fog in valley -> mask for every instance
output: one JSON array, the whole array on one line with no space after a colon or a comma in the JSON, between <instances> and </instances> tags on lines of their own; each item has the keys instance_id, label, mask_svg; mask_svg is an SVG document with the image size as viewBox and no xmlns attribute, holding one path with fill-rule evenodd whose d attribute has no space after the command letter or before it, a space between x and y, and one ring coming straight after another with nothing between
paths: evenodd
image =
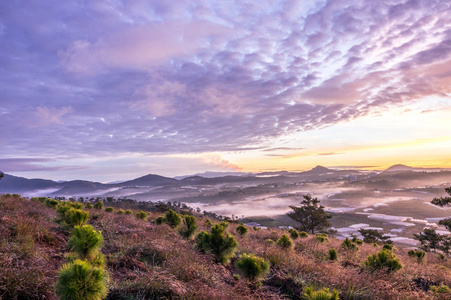
<instances>
[{"instance_id":1,"label":"fog in valley","mask_svg":"<svg viewBox=\"0 0 451 300\"><path fill-rule=\"evenodd\" d=\"M413 234L421 231L426 227L435 228L437 232L445 234L447 230L438 225L438 220L451 216L451 209L436 207L430 203L433 198L446 195L444 188L451 185L451 171L415 169L405 166L395 166L381 172L369 172L350 170L333 170L322 167L317 167L309 171L299 173L279 172L241 175L237 174L208 178L199 176L190 176L176 179L163 177L156 175L148 175L131 181L109 184L84 181L73 181L61 183L40 183L28 181L19 185L19 178L7 175L0 186L0 191L19 192L26 196L56 196L72 198L106 197L125 198L141 201L183 203L197 211L213 212L219 215L232 217L252 226L297 226L294 222L286 216L292 206L298 206L305 195L310 195L319 199L327 212L332 215L331 222L338 238L359 234L359 228L377 228L392 236L393 240L406 245L414 245ZM14 182L18 187L14 191Z\"/></svg>"}]
</instances>

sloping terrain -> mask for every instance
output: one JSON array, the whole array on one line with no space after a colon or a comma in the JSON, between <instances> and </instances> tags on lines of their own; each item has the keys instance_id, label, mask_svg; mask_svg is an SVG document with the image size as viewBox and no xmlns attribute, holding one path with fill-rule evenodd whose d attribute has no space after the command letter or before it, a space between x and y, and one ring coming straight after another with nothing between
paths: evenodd
<instances>
[{"instance_id":1,"label":"sloping terrain","mask_svg":"<svg viewBox=\"0 0 451 300\"><path fill-rule=\"evenodd\" d=\"M340 299L450 299L449 294L433 292L430 287L442 285L451 286L451 265L450 258L441 259L437 253L427 253L425 261L419 262L412 258L403 249L393 250L403 267L397 272L372 271L363 266L367 258L382 248L367 244L360 245L358 251L347 250L341 245L342 241L332 238L322 242L313 236L294 239L292 249L284 250L275 243L286 230L272 228L257 230L250 228L248 233L242 237L235 233L237 224L231 223L227 230L234 235L239 244L237 254L227 266L215 262L213 257L196 249L194 240L184 240L177 230L165 225L155 225L155 219L161 214L149 212L148 220L139 220L133 215L120 214L99 209L87 209L90 215L88 223L101 232L104 238L102 250L107 259L107 269L110 275L108 299L286 299L300 299L307 286L326 287L339 290ZM44 206L41 202L22 198L17 195L0 195L0 297L4 299L56 299L54 288L58 270L65 261L65 256L69 251L66 246L70 232L54 221L57 216L54 209ZM235 264L236 259L243 253L252 253L270 262L270 273L260 284L252 283L243 276L239 277ZM204 217L197 218L198 230L209 230L208 220ZM328 252L333 247L338 253L338 260L330 260Z\"/></svg>"}]
</instances>

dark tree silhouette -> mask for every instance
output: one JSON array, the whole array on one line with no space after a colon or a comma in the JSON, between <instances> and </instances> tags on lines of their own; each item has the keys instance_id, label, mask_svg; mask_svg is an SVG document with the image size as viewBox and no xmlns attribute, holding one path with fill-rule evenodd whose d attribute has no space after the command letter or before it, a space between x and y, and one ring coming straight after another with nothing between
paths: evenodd
<instances>
[{"instance_id":1,"label":"dark tree silhouette","mask_svg":"<svg viewBox=\"0 0 451 300\"><path fill-rule=\"evenodd\" d=\"M425 228L423 232L418 234L414 234L414 239L418 240L421 244L420 248L425 251L429 251L433 250L435 253L436 249L440 249L440 245L442 241L442 235L438 234L434 229Z\"/></svg>"},{"instance_id":2,"label":"dark tree silhouette","mask_svg":"<svg viewBox=\"0 0 451 300\"><path fill-rule=\"evenodd\" d=\"M439 198L434 198L431 202L432 204L443 207L446 206L451 205L451 197L441 197ZM445 188L445 191L451 196L451 187L447 187L449 188Z\"/></svg>"},{"instance_id":3,"label":"dark tree silhouette","mask_svg":"<svg viewBox=\"0 0 451 300\"><path fill-rule=\"evenodd\" d=\"M311 232L313 235L316 231L320 231L331 226L328 220L328 216L324 210L323 206L319 205L320 201L316 198L312 198L312 197L308 195L303 195L304 199L301 203L301 207L291 206L290 207L293 211L288 213L287 216L296 221L300 224L300 230L302 231Z\"/></svg>"}]
</instances>

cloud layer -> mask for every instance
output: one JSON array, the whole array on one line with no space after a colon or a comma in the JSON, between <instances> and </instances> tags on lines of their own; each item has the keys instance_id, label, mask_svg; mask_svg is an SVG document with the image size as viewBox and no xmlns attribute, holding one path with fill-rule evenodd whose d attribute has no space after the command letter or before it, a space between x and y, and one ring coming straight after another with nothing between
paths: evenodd
<instances>
[{"instance_id":1,"label":"cloud layer","mask_svg":"<svg viewBox=\"0 0 451 300\"><path fill-rule=\"evenodd\" d=\"M165 153L191 153L215 151L244 151L248 149L275 147L271 144L272 139L295 132L315 129L411 103L425 97L435 95L449 99L451 88L451 2L439 0L384 0L378 1L362 0L296 1L210 1L204 0L168 2L141 0L70 2L47 0L37 2L3 1L0 5L0 112L2 127L0 133L0 157L80 157L88 155L110 156L122 153L158 154Z\"/></svg>"}]
</instances>

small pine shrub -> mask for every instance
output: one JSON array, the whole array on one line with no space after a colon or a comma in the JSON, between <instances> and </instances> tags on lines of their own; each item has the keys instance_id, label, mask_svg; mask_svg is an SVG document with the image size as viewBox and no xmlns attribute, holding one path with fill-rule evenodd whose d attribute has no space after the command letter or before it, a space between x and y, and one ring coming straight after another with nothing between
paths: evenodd
<instances>
[{"instance_id":1,"label":"small pine shrub","mask_svg":"<svg viewBox=\"0 0 451 300\"><path fill-rule=\"evenodd\" d=\"M254 231L258 231L262 229L261 228L256 226L253 226Z\"/></svg>"},{"instance_id":2,"label":"small pine shrub","mask_svg":"<svg viewBox=\"0 0 451 300\"><path fill-rule=\"evenodd\" d=\"M136 214L136 217L141 220L146 220L147 216L147 213L143 211L139 210Z\"/></svg>"},{"instance_id":3,"label":"small pine shrub","mask_svg":"<svg viewBox=\"0 0 451 300\"><path fill-rule=\"evenodd\" d=\"M329 252L329 259L332 260L337 260L338 254L337 256L337 252L334 248L330 248L328 252Z\"/></svg>"},{"instance_id":4,"label":"small pine shrub","mask_svg":"<svg viewBox=\"0 0 451 300\"><path fill-rule=\"evenodd\" d=\"M329 242L328 237L326 233L319 233L321 234L316 234L315 239L320 242L322 243L324 242L328 242L328 240Z\"/></svg>"},{"instance_id":5,"label":"small pine shrub","mask_svg":"<svg viewBox=\"0 0 451 300\"><path fill-rule=\"evenodd\" d=\"M55 208L55 209L59 216L60 221L63 221L66 212L73 208L71 202L61 201L62 202L58 202L58 204Z\"/></svg>"},{"instance_id":6,"label":"small pine shrub","mask_svg":"<svg viewBox=\"0 0 451 300\"><path fill-rule=\"evenodd\" d=\"M65 212L64 215L64 222L68 227L80 226L84 225L87 221L89 217L89 212L74 208L71 208Z\"/></svg>"},{"instance_id":7,"label":"small pine shrub","mask_svg":"<svg viewBox=\"0 0 451 300\"><path fill-rule=\"evenodd\" d=\"M116 213L119 214L125 214L125 211L123 209L119 209L119 211L118 209Z\"/></svg>"},{"instance_id":8,"label":"small pine shrub","mask_svg":"<svg viewBox=\"0 0 451 300\"><path fill-rule=\"evenodd\" d=\"M207 228L211 228L212 226L213 225L211 220L210 219L206 219L205 221L205 225Z\"/></svg>"},{"instance_id":9,"label":"small pine shrub","mask_svg":"<svg viewBox=\"0 0 451 300\"><path fill-rule=\"evenodd\" d=\"M320 290L316 291L315 290L312 286L308 286L304 289L304 293L303 295L306 300L339 300L339 294L338 290L333 289L333 290L334 291L330 292L329 288L324 288Z\"/></svg>"},{"instance_id":10,"label":"small pine shrub","mask_svg":"<svg viewBox=\"0 0 451 300\"><path fill-rule=\"evenodd\" d=\"M353 237L352 239L352 243L353 242L358 245L362 245L363 243L364 242L356 237Z\"/></svg>"},{"instance_id":11,"label":"small pine shrub","mask_svg":"<svg viewBox=\"0 0 451 300\"><path fill-rule=\"evenodd\" d=\"M114 212L114 208L112 207L106 207L105 210L105 212L109 212L110 213Z\"/></svg>"},{"instance_id":12,"label":"small pine shrub","mask_svg":"<svg viewBox=\"0 0 451 300\"><path fill-rule=\"evenodd\" d=\"M129 209L128 208L125 212L125 215L132 215L133 213L133 211Z\"/></svg>"},{"instance_id":13,"label":"small pine shrub","mask_svg":"<svg viewBox=\"0 0 451 300\"><path fill-rule=\"evenodd\" d=\"M357 251L358 249L357 245L351 240L347 237L346 238L342 243L341 246L347 250L350 250Z\"/></svg>"},{"instance_id":14,"label":"small pine shrub","mask_svg":"<svg viewBox=\"0 0 451 300\"><path fill-rule=\"evenodd\" d=\"M228 228L229 224L227 221L223 221L219 224L226 229Z\"/></svg>"},{"instance_id":15,"label":"small pine shrub","mask_svg":"<svg viewBox=\"0 0 451 300\"><path fill-rule=\"evenodd\" d=\"M236 281L237 279L237 281L241 279L241 276L238 274L234 274L233 276Z\"/></svg>"},{"instance_id":16,"label":"small pine shrub","mask_svg":"<svg viewBox=\"0 0 451 300\"><path fill-rule=\"evenodd\" d=\"M160 225L166 222L166 219L164 215L163 215L161 216L160 216L155 219L155 223L158 225Z\"/></svg>"},{"instance_id":17,"label":"small pine shrub","mask_svg":"<svg viewBox=\"0 0 451 300\"><path fill-rule=\"evenodd\" d=\"M385 269L389 272L396 271L402 268L402 266L399 259L395 256L391 250L383 249L382 250L375 254L371 255L368 256L367 261L364 262L365 266L369 268L372 271L380 269Z\"/></svg>"},{"instance_id":18,"label":"small pine shrub","mask_svg":"<svg viewBox=\"0 0 451 300\"><path fill-rule=\"evenodd\" d=\"M187 239L191 239L193 237L198 226L197 225L197 221L195 217L193 216L187 215L183 217L183 226L180 230L181 235L185 238Z\"/></svg>"},{"instance_id":19,"label":"small pine shrub","mask_svg":"<svg viewBox=\"0 0 451 300\"><path fill-rule=\"evenodd\" d=\"M270 239L266 239L265 242L266 245L272 245L276 242L274 240Z\"/></svg>"},{"instance_id":20,"label":"small pine shrub","mask_svg":"<svg viewBox=\"0 0 451 300\"><path fill-rule=\"evenodd\" d=\"M211 234L205 231L201 231L196 238L196 247L201 250L205 252L209 252L213 254L218 262L224 264L228 264L233 256L234 256L238 246L238 244L233 236L225 232L225 228L222 223L214 225L211 229Z\"/></svg>"},{"instance_id":21,"label":"small pine shrub","mask_svg":"<svg viewBox=\"0 0 451 300\"><path fill-rule=\"evenodd\" d=\"M174 211L170 209L165 213L165 221L167 224L173 228L176 228L181 222L181 218L179 214Z\"/></svg>"},{"instance_id":22,"label":"small pine shrub","mask_svg":"<svg viewBox=\"0 0 451 300\"><path fill-rule=\"evenodd\" d=\"M30 200L37 202L44 203L45 205L45 201L48 199L45 197L32 197Z\"/></svg>"},{"instance_id":23,"label":"small pine shrub","mask_svg":"<svg viewBox=\"0 0 451 300\"><path fill-rule=\"evenodd\" d=\"M85 208L90 209L94 208L93 207L92 203L91 202L87 202L85 205Z\"/></svg>"},{"instance_id":24,"label":"small pine shrub","mask_svg":"<svg viewBox=\"0 0 451 300\"><path fill-rule=\"evenodd\" d=\"M384 244L382 248L383 249L387 250L391 250L391 252L394 248L393 244Z\"/></svg>"},{"instance_id":25,"label":"small pine shrub","mask_svg":"<svg viewBox=\"0 0 451 300\"><path fill-rule=\"evenodd\" d=\"M95 203L94 206L95 209L103 209L104 205L102 201L99 201Z\"/></svg>"},{"instance_id":26,"label":"small pine shrub","mask_svg":"<svg viewBox=\"0 0 451 300\"><path fill-rule=\"evenodd\" d=\"M259 280L265 277L269 272L270 268L269 263L264 260L264 259L253 254L249 254L244 253L236 262L235 265L238 271L244 276L252 280Z\"/></svg>"},{"instance_id":27,"label":"small pine shrub","mask_svg":"<svg viewBox=\"0 0 451 300\"><path fill-rule=\"evenodd\" d=\"M60 300L98 300L105 299L108 293L107 284L108 277L103 268L94 267L86 261L76 260L72 263L63 265L58 274L59 279L56 284L56 292Z\"/></svg>"},{"instance_id":28,"label":"small pine shrub","mask_svg":"<svg viewBox=\"0 0 451 300\"><path fill-rule=\"evenodd\" d=\"M293 244L291 240L288 236L289 235L284 234L276 241L277 245L283 249L288 250L292 248Z\"/></svg>"},{"instance_id":29,"label":"small pine shrub","mask_svg":"<svg viewBox=\"0 0 451 300\"><path fill-rule=\"evenodd\" d=\"M60 202L54 199L47 198L44 203L45 206L48 207L52 207L52 208L57 206L59 203Z\"/></svg>"},{"instance_id":30,"label":"small pine shrub","mask_svg":"<svg viewBox=\"0 0 451 300\"><path fill-rule=\"evenodd\" d=\"M430 288L431 291L435 294L441 295L446 294L451 294L451 289L446 285L434 286L436 285L431 285Z\"/></svg>"},{"instance_id":31,"label":"small pine shrub","mask_svg":"<svg viewBox=\"0 0 451 300\"><path fill-rule=\"evenodd\" d=\"M299 235L298 231L294 229L291 229L287 231L289 232L292 239L296 239L300 236Z\"/></svg>"},{"instance_id":32,"label":"small pine shrub","mask_svg":"<svg viewBox=\"0 0 451 300\"><path fill-rule=\"evenodd\" d=\"M83 208L83 204L79 202L71 202L71 206L74 208L78 209L82 209Z\"/></svg>"},{"instance_id":33,"label":"small pine shrub","mask_svg":"<svg viewBox=\"0 0 451 300\"><path fill-rule=\"evenodd\" d=\"M299 233L299 237L304 238L306 238L310 235L308 233L304 231L300 231Z\"/></svg>"},{"instance_id":34,"label":"small pine shrub","mask_svg":"<svg viewBox=\"0 0 451 300\"><path fill-rule=\"evenodd\" d=\"M241 223L240 225L236 227L236 231L240 236L244 236L248 231L248 228Z\"/></svg>"},{"instance_id":35,"label":"small pine shrub","mask_svg":"<svg viewBox=\"0 0 451 300\"><path fill-rule=\"evenodd\" d=\"M75 226L71 237L68 242L69 247L75 254L78 258L83 259L87 259L88 261L92 261L99 255L102 244L103 239L102 235L100 231L96 231L92 226L88 225L84 225L82 226Z\"/></svg>"},{"instance_id":36,"label":"small pine shrub","mask_svg":"<svg viewBox=\"0 0 451 300\"><path fill-rule=\"evenodd\" d=\"M414 258L415 258L418 263L422 263L426 254L426 252L420 250L416 250L410 250L408 251L408 255Z\"/></svg>"}]
</instances>

